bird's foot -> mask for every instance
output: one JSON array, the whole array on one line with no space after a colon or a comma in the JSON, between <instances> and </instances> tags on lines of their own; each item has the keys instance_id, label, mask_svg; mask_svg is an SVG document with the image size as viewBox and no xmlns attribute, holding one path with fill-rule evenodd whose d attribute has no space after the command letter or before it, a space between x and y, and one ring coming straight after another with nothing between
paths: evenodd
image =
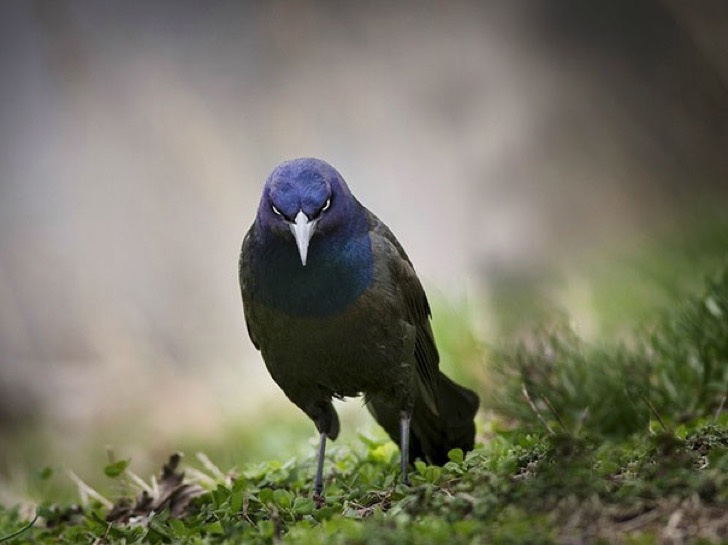
<instances>
[{"instance_id":1,"label":"bird's foot","mask_svg":"<svg viewBox=\"0 0 728 545\"><path fill-rule=\"evenodd\" d=\"M325 504L326 502L325 497L321 492L315 491L312 494L312 498L317 509L318 509L322 508Z\"/></svg>"},{"instance_id":2,"label":"bird's foot","mask_svg":"<svg viewBox=\"0 0 728 545\"><path fill-rule=\"evenodd\" d=\"M323 506L325 502L325 498L323 494L324 485L323 480L323 466L325 454L326 438L326 433L322 432L320 434L319 454L318 452L317 467L314 482L312 497L317 508L319 508Z\"/></svg>"}]
</instances>

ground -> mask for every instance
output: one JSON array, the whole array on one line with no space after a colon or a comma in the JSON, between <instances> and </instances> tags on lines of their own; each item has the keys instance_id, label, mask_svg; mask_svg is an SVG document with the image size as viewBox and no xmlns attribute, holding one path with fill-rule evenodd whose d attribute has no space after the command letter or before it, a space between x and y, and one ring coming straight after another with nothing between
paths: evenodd
<instances>
[{"instance_id":1,"label":"ground","mask_svg":"<svg viewBox=\"0 0 728 545\"><path fill-rule=\"evenodd\" d=\"M680 299L659 319L634 331L629 342L586 342L570 329L566 320L553 320L516 342L485 350L486 370L476 374L484 411L478 416L478 445L472 452L450 451L450 461L440 468L415 461L410 486L400 483L397 447L381 435L334 443L327 452L325 498L319 507L311 496L315 449L307 456L220 469L203 454L185 464L177 454L168 460L160 477L147 483L134 474L128 460L114 461L102 469L115 484L111 501L79 480L80 504L43 502L31 509L23 506L0 507L0 541L7 543L342 543L441 543L449 545L472 543L728 543L728 413L725 408L728 379L728 270L708 278L699 293ZM49 469L38 474L40 480L55 478Z\"/></svg>"}]
</instances>

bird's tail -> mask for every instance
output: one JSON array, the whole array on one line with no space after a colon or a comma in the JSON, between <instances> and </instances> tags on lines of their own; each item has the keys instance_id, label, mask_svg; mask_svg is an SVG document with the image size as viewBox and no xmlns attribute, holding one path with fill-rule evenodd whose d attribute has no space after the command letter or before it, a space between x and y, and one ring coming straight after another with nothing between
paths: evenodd
<instances>
[{"instance_id":1,"label":"bird's tail","mask_svg":"<svg viewBox=\"0 0 728 545\"><path fill-rule=\"evenodd\" d=\"M473 449L475 437L475 427L474 418L479 406L479 398L473 391L455 383L441 372L439 374L437 397L438 405L438 413L434 412L422 398L416 398L411 418L410 460L421 458L433 464L442 465L448 461L448 451L459 448L466 452ZM384 405L373 399L368 402L369 409L395 443L399 444L399 411L390 406Z\"/></svg>"},{"instance_id":2,"label":"bird's tail","mask_svg":"<svg viewBox=\"0 0 728 545\"><path fill-rule=\"evenodd\" d=\"M478 396L471 390L457 384L440 372L438 390L438 404L439 414L435 414L424 402L416 399L411 422L411 436L410 457L411 461L418 457L440 466L448 461L448 451L459 448L466 452L474 447L475 430L474 417L478 409L479 403Z\"/></svg>"}]
</instances>

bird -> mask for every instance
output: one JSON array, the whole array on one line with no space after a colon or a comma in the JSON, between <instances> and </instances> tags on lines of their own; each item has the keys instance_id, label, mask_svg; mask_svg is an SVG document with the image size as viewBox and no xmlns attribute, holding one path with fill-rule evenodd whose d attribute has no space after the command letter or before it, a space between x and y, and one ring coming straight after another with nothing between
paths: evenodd
<instances>
[{"instance_id":1,"label":"bird","mask_svg":"<svg viewBox=\"0 0 728 545\"><path fill-rule=\"evenodd\" d=\"M244 237L239 260L239 276L245 321L251 341L260 352L269 373L288 398L312 420L319 434L318 456L313 488L314 497L322 497L326 440L336 440L341 426L331 400L363 395L365 406L400 449L400 469L402 481L407 484L409 461L419 458L439 466L447 462L450 449L473 450L475 438L475 417L480 400L473 391L458 384L439 371L439 356L430 322L431 310L424 290L407 254L390 229L355 198L341 174L327 162L316 158L299 158L280 163L266 179L254 221Z\"/></svg>"}]
</instances>

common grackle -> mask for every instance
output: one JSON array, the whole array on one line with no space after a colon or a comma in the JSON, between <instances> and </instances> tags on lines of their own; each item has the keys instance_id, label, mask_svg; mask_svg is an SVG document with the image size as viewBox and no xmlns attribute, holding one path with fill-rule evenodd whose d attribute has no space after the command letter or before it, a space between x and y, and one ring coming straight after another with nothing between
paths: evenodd
<instances>
[{"instance_id":1,"label":"common grackle","mask_svg":"<svg viewBox=\"0 0 728 545\"><path fill-rule=\"evenodd\" d=\"M248 333L256 348L260 350L270 375L289 398L313 420L321 437L313 492L319 497L323 489L323 466L326 438L336 439L341 427L331 399L363 395L367 406L379 424L400 447L402 478L407 482L408 460L420 457L438 465L446 462L449 449L472 450L474 443L474 418L479 402L475 393L453 382L438 370L439 357L429 321L430 308L421 284L406 253L388 227L355 199L342 177L331 165L319 159L307 158L286 161L274 169L265 184L255 220L244 239L239 262L239 278Z\"/></svg>"}]
</instances>

